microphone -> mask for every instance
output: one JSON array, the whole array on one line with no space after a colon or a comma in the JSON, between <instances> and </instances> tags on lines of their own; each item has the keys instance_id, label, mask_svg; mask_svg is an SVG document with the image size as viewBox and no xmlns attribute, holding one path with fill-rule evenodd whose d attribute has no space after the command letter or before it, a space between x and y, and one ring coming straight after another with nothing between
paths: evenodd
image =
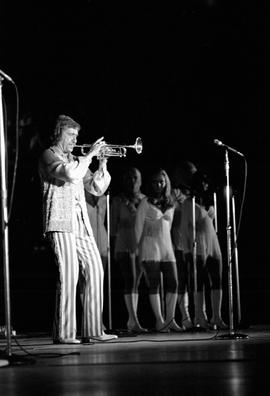
<instances>
[{"instance_id":1,"label":"microphone","mask_svg":"<svg viewBox=\"0 0 270 396\"><path fill-rule=\"evenodd\" d=\"M243 157L244 157L244 154L225 144L219 140L218 139L214 139L214 143L219 146L224 147L229 150Z\"/></svg>"},{"instance_id":2,"label":"microphone","mask_svg":"<svg viewBox=\"0 0 270 396\"><path fill-rule=\"evenodd\" d=\"M0 69L0 75L1 75L7 80L10 82L14 83L14 82L10 76L9 76Z\"/></svg>"}]
</instances>

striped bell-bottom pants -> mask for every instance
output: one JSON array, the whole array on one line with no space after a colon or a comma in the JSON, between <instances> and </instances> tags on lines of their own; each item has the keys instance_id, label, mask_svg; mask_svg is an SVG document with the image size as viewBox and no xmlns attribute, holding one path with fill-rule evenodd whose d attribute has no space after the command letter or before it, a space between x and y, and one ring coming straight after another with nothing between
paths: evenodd
<instances>
[{"instance_id":1,"label":"striped bell-bottom pants","mask_svg":"<svg viewBox=\"0 0 270 396\"><path fill-rule=\"evenodd\" d=\"M79 275L79 270L81 270L85 282L83 290L82 306L82 321L81 336L85 337L98 336L102 334L103 288L103 280L104 276L102 262L93 234L89 235L83 221L82 215L79 209L77 213L76 233L60 232L49 232L48 237L55 254L56 262L59 272L59 277L56 290L56 303L55 316L53 330L53 340L59 340L69 338L75 338L77 333L76 316L76 300L77 286Z\"/></svg>"}]
</instances>

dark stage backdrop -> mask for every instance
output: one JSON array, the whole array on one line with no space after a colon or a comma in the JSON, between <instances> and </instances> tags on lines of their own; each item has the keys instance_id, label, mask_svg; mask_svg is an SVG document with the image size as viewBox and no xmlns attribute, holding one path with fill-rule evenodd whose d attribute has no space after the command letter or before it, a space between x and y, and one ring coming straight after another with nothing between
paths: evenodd
<instances>
[{"instance_id":1,"label":"dark stage backdrop","mask_svg":"<svg viewBox=\"0 0 270 396\"><path fill-rule=\"evenodd\" d=\"M56 115L63 113L71 116L82 124L81 142L90 143L102 135L108 143L133 145L137 136L143 139L143 153L139 155L133 149L129 149L126 158L111 158L108 165L112 176L110 194L114 195L119 190L121 173L126 166L133 164L140 168L145 182L150 166L161 165L170 174L181 160L190 160L210 175L216 187L218 202L219 234L224 256L224 316L228 311L226 252L226 213L223 187L225 183L224 150L213 143L216 138L245 154L245 159L230 152L230 173L232 188L236 195L236 216L239 220L247 164L247 186L238 243L242 316L246 323L269 323L269 233L268 176L269 172L268 137L269 78L267 73L269 44L267 7L237 3L232 7L222 0L172 1L159 4L148 0L139 2L92 0L42 2L10 0L1 11L0 37L1 43L0 68L13 78L18 88L20 119L20 150L12 215L9 226L12 323L17 329L28 330L50 329L54 300L55 270L52 258L42 238L39 183L36 172L37 136L45 140ZM4 111L7 126L9 187L11 186L14 166L16 101L14 87L4 79L3 85ZM126 321L121 292L122 285L117 267L112 267L114 320L119 327ZM4 321L3 292L0 301L1 322Z\"/></svg>"}]
</instances>

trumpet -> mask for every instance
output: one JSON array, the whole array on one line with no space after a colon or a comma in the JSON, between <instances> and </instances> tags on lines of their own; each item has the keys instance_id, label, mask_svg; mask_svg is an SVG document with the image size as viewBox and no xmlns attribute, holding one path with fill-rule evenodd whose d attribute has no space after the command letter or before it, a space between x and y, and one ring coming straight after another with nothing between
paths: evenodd
<instances>
[{"instance_id":1,"label":"trumpet","mask_svg":"<svg viewBox=\"0 0 270 396\"><path fill-rule=\"evenodd\" d=\"M101 159L109 157L126 157L127 148L133 148L138 154L142 153L143 148L142 139L139 137L137 137L134 145L118 145L108 144L106 143L101 147L99 152L97 156L97 159ZM82 155L86 155L89 151L89 149L94 145L90 144L84 144L80 145L75 145L75 148L80 148Z\"/></svg>"}]
</instances>

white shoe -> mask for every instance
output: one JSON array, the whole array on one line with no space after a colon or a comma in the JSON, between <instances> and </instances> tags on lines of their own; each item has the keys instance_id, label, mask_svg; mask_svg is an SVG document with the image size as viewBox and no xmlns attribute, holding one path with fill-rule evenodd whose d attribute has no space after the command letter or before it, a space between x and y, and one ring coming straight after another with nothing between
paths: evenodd
<instances>
[{"instance_id":1,"label":"white shoe","mask_svg":"<svg viewBox=\"0 0 270 396\"><path fill-rule=\"evenodd\" d=\"M91 339L94 340L104 342L113 340L118 338L118 336L114 334L105 334L105 333L100 336L91 336Z\"/></svg>"},{"instance_id":2,"label":"white shoe","mask_svg":"<svg viewBox=\"0 0 270 396\"><path fill-rule=\"evenodd\" d=\"M80 344L81 342L81 341L75 338L65 338L67 339L63 339L55 340L52 342L55 344Z\"/></svg>"},{"instance_id":3,"label":"white shoe","mask_svg":"<svg viewBox=\"0 0 270 396\"><path fill-rule=\"evenodd\" d=\"M0 359L0 367L4 367L9 365L9 361L6 359Z\"/></svg>"}]
</instances>

